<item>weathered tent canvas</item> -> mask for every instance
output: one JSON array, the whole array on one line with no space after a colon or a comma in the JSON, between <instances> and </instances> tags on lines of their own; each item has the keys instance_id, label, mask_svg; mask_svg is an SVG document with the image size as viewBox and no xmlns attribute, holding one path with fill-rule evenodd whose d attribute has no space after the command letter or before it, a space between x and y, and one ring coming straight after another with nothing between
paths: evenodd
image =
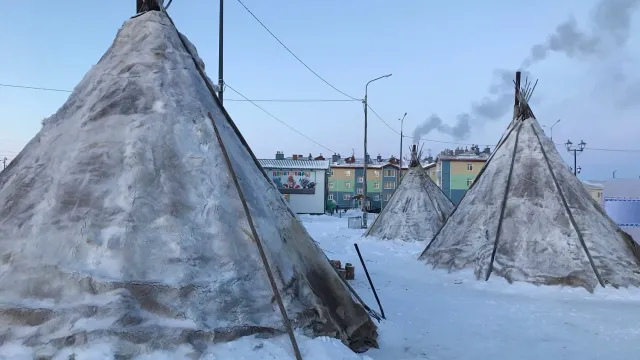
<instances>
[{"instance_id":1,"label":"weathered tent canvas","mask_svg":"<svg viewBox=\"0 0 640 360\"><path fill-rule=\"evenodd\" d=\"M388 203L364 236L373 236L383 239L398 239L406 241L430 241L443 224L455 206L431 179L425 169L417 161L409 168L400 185L393 195Z\"/></svg>"},{"instance_id":2,"label":"weathered tent canvas","mask_svg":"<svg viewBox=\"0 0 640 360\"><path fill-rule=\"evenodd\" d=\"M434 267L451 270L473 269L478 278L488 279L491 274L503 277L510 281L525 281L537 284L559 284L584 287L591 290L599 285L616 287L640 286L640 253L636 244L603 211L592 199L564 162L551 140L546 136L529 109L530 116L517 118L512 122L480 175L442 228L430 242L419 258Z\"/></svg>"},{"instance_id":3,"label":"weathered tent canvas","mask_svg":"<svg viewBox=\"0 0 640 360\"><path fill-rule=\"evenodd\" d=\"M178 33L165 12L150 11L127 21L104 56L83 78L64 105L51 117L0 177L0 345L11 343L29 346L48 356L65 347L97 342L114 344L122 358L148 349L169 348L190 343L196 350L208 343L225 341L249 334L277 335L285 330L257 245L260 241L270 265L289 318L295 327L308 334L336 336L356 351L376 345L376 328L363 306L354 300L348 289L258 165L235 125L212 95L195 65L203 66L192 44ZM238 190L242 191L259 240L255 238ZM232 172L236 173L239 187L234 184Z\"/></svg>"}]
</instances>

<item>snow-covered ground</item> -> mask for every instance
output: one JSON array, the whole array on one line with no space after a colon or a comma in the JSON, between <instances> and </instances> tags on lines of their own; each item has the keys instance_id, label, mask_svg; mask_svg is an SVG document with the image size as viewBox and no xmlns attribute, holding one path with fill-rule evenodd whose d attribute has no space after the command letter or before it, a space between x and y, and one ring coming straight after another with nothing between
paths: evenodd
<instances>
[{"instance_id":1,"label":"snow-covered ground","mask_svg":"<svg viewBox=\"0 0 640 360\"><path fill-rule=\"evenodd\" d=\"M640 358L640 289L597 289L593 295L582 288L539 287L524 283L508 284L501 278L477 282L471 272L450 274L430 268L415 259L425 244L396 241L378 241L372 238L361 238L362 230L347 229L347 217L355 214L347 213L343 218L326 216L301 216L303 223L330 258L353 263L356 268L356 278L351 283L371 308L378 309L353 245L354 241L358 243L385 311L387 319L378 324L380 349L369 350L366 354L354 354L337 340L326 338L309 339L298 333L297 337L304 360L344 360L473 359L477 360L488 359L581 359L634 360ZM203 359L272 359L285 360L294 359L288 337L282 336L274 339L242 338L237 341L219 344L209 348ZM110 359L110 346L104 348L76 349L74 359ZM169 353L158 352L140 356L135 359L190 359L187 348ZM5 347L0 359L24 359L21 347ZM67 360L71 352L53 358Z\"/></svg>"}]
</instances>

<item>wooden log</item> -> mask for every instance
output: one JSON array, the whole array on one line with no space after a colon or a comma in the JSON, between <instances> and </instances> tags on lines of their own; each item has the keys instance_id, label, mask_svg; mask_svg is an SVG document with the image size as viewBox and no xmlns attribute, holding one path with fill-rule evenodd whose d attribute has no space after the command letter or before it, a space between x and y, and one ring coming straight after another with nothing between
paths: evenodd
<instances>
[{"instance_id":1,"label":"wooden log","mask_svg":"<svg viewBox=\"0 0 640 360\"><path fill-rule=\"evenodd\" d=\"M355 276L355 270L354 266L350 263L346 263L345 266L345 279L348 280L354 280Z\"/></svg>"},{"instance_id":2,"label":"wooden log","mask_svg":"<svg viewBox=\"0 0 640 360\"><path fill-rule=\"evenodd\" d=\"M329 261L333 267L337 270L340 270L341 268L341 262L338 260L329 260Z\"/></svg>"}]
</instances>

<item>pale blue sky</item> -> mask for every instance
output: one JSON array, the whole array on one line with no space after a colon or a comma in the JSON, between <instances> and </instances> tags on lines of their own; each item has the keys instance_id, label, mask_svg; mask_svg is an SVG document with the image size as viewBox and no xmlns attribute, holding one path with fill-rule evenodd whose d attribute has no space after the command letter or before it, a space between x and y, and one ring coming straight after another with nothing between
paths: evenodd
<instances>
[{"instance_id":1,"label":"pale blue sky","mask_svg":"<svg viewBox=\"0 0 640 360\"><path fill-rule=\"evenodd\" d=\"M362 98L366 81L389 72L394 75L369 86L369 104L392 126L399 130L399 116L408 111L404 130L407 134L434 112L453 125L457 113L469 111L470 105L488 95L494 69L516 69L529 54L531 46L544 40L560 23L573 16L588 29L587 15L595 0L528 1L494 0L423 1L341 0L312 1L308 0L244 0L245 4L306 63L340 90ZM110 45L123 22L135 12L135 0L90 3L78 0L16 2L2 1L2 20L0 24L0 83L64 89L72 89ZM534 96L539 102L534 109L541 124L552 124L558 117L563 119L553 130L556 142L585 140L591 148L640 149L636 106L618 107L619 95L629 90L612 79L612 68L638 73L637 65L620 65L623 55L633 60L638 52L638 28L634 22L626 49L616 51L606 59L572 60L561 54L551 54L548 59L530 68L540 82ZM225 0L225 81L250 98L314 98L345 99L319 80L285 51L235 0ZM359 102L338 103L259 103L268 111L330 149L349 155L354 148L359 157L362 153L363 110ZM56 112L69 94L0 87L0 156L14 156L40 128L40 120ZM258 157L272 157L276 152L331 155L330 151L315 145L247 103L225 101L225 105ZM196 45L212 79L217 78L217 1L174 0L169 10L179 29ZM640 177L640 153L609 152L588 150L578 158L585 179L606 179L617 169L617 177ZM399 137L370 113L369 153L386 156L399 153ZM472 123L472 134L461 143L496 144L507 123L508 115L499 121ZM451 137L433 131L426 138L453 142ZM434 154L446 145L427 142ZM229 89L225 98L240 98Z\"/></svg>"}]
</instances>

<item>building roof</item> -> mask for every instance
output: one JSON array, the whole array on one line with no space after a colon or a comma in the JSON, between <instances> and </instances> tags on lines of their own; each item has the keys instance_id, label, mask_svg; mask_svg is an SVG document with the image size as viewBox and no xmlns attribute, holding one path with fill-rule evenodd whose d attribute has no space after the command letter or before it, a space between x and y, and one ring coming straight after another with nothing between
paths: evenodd
<instances>
[{"instance_id":1,"label":"building roof","mask_svg":"<svg viewBox=\"0 0 640 360\"><path fill-rule=\"evenodd\" d=\"M345 163L337 164L333 163L335 164L330 164L331 168L363 168L365 164L361 163ZM393 164L389 163L379 164L381 163L376 163L372 164L368 164L367 167L369 169L382 169L380 168L391 166L389 167L399 168L398 165Z\"/></svg>"},{"instance_id":2,"label":"building roof","mask_svg":"<svg viewBox=\"0 0 640 360\"><path fill-rule=\"evenodd\" d=\"M325 170L329 169L330 160L298 160L286 159L282 160L270 159L258 159L259 163L263 168L274 169L290 169L313 170Z\"/></svg>"},{"instance_id":3,"label":"building roof","mask_svg":"<svg viewBox=\"0 0 640 360\"><path fill-rule=\"evenodd\" d=\"M584 185L586 187L590 189L603 189L604 187L604 182L602 181L587 180L583 180L582 182Z\"/></svg>"},{"instance_id":4,"label":"building roof","mask_svg":"<svg viewBox=\"0 0 640 360\"><path fill-rule=\"evenodd\" d=\"M490 155L485 153L482 153L478 154L470 154L448 155L442 155L438 156L437 160L442 161L442 160L451 161L487 161Z\"/></svg>"}]
</instances>

